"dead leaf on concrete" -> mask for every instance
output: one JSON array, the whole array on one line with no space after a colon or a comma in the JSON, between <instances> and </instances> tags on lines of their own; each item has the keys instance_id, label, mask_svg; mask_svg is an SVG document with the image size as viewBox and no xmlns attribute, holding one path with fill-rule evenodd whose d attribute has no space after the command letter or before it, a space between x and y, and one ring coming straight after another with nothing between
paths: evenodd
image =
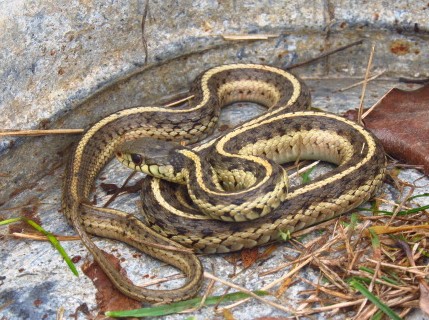
<instances>
[{"instance_id":1,"label":"dead leaf on concrete","mask_svg":"<svg viewBox=\"0 0 429 320\"><path fill-rule=\"evenodd\" d=\"M231 311L229 309L225 308L222 310L222 314L224 318L224 320L236 320L233 315Z\"/></svg>"},{"instance_id":2,"label":"dead leaf on concrete","mask_svg":"<svg viewBox=\"0 0 429 320\"><path fill-rule=\"evenodd\" d=\"M249 249L243 249L241 252L241 258L243 265L244 268L248 268L254 264L258 259L259 255L259 251L257 247Z\"/></svg>"},{"instance_id":3,"label":"dead leaf on concrete","mask_svg":"<svg viewBox=\"0 0 429 320\"><path fill-rule=\"evenodd\" d=\"M380 102L374 110L364 119L365 127L372 131L382 142L386 152L393 157L412 165L423 165L425 174L429 174L429 85L426 85L421 88L413 91L406 91L395 88L390 91ZM347 118L356 119L357 111L348 111L345 115Z\"/></svg>"},{"instance_id":4,"label":"dead leaf on concrete","mask_svg":"<svg viewBox=\"0 0 429 320\"><path fill-rule=\"evenodd\" d=\"M85 263L82 267L82 270L92 281L97 289L96 298L100 313L103 313L107 311L118 310L129 310L141 307L141 303L126 296L116 289L112 283L97 263L93 262L89 263ZM110 254L104 253L117 270L125 271L121 269L119 259Z\"/></svg>"}]
</instances>

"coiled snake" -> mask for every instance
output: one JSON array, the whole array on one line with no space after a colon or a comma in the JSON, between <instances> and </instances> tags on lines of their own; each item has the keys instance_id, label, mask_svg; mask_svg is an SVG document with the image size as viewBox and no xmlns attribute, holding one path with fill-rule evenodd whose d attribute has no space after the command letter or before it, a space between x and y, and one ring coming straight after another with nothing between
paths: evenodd
<instances>
[{"instance_id":1,"label":"coiled snake","mask_svg":"<svg viewBox=\"0 0 429 320\"><path fill-rule=\"evenodd\" d=\"M228 252L257 246L277 239L279 231L294 231L337 216L354 208L371 197L381 184L385 171L385 155L379 142L361 126L330 113L305 111L310 103L310 94L304 83L290 73L273 67L249 64L232 64L209 69L195 80L190 91L195 96L189 105L174 108L154 107L139 107L121 110L99 121L86 132L78 144L68 164L63 187L63 210L85 245L118 289L130 297L147 302L170 302L188 299L197 293L202 282L203 269L198 258L183 246L190 247L199 252ZM122 241L183 271L188 279L182 287L172 290L152 290L136 286L116 270L89 237L88 233ZM121 161L132 168L181 184L177 184L156 178L146 179L143 185L143 213L146 217L146 224L132 215L114 209L98 208L89 204L89 199L96 177L115 153ZM185 146L201 140L213 131L222 107L237 101L252 101L268 107L266 112L217 138L190 148ZM291 162L297 159L320 159L339 165L333 170L303 186L289 187L285 170L277 163Z\"/></svg>"}]
</instances>

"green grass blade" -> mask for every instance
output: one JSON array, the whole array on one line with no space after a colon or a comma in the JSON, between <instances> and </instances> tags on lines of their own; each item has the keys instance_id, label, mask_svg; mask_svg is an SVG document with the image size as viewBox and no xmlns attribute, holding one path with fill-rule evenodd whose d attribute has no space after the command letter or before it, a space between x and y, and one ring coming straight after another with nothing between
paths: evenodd
<instances>
[{"instance_id":1,"label":"green grass blade","mask_svg":"<svg viewBox=\"0 0 429 320\"><path fill-rule=\"evenodd\" d=\"M388 283L399 286L402 284L400 283L394 279L391 278L386 276L381 276L380 279ZM363 266L358 269L361 271L363 271L368 273L372 275L374 275L375 272L374 269L368 268ZM359 280L361 280L360 278ZM364 282L366 282L365 280Z\"/></svg>"},{"instance_id":2,"label":"green grass blade","mask_svg":"<svg viewBox=\"0 0 429 320\"><path fill-rule=\"evenodd\" d=\"M313 172L316 167L315 165L314 167L312 167L307 170L302 174L301 175L301 179L303 184L309 184L307 183L311 182L310 174Z\"/></svg>"},{"instance_id":3,"label":"green grass blade","mask_svg":"<svg viewBox=\"0 0 429 320\"><path fill-rule=\"evenodd\" d=\"M383 312L380 310L378 310L371 318L371 320L382 320L383 318Z\"/></svg>"},{"instance_id":4,"label":"green grass blade","mask_svg":"<svg viewBox=\"0 0 429 320\"><path fill-rule=\"evenodd\" d=\"M146 317L163 316L180 312L189 309L199 307L203 297L197 297L197 298L165 305L151 307L132 310L126 311L108 311L104 314L109 317ZM233 293L221 296L216 296L208 297L204 302L203 306L215 305L221 301L224 302L232 302L250 297L249 295L241 292ZM255 291L254 293L260 296L264 296L269 294L264 291Z\"/></svg>"},{"instance_id":5,"label":"green grass blade","mask_svg":"<svg viewBox=\"0 0 429 320\"><path fill-rule=\"evenodd\" d=\"M350 228L351 230L355 230L356 227L359 222L359 215L355 213L352 213L350 219Z\"/></svg>"},{"instance_id":6,"label":"green grass blade","mask_svg":"<svg viewBox=\"0 0 429 320\"><path fill-rule=\"evenodd\" d=\"M400 211L395 215L399 216L404 216L422 211L429 209L429 205L425 205L425 206L418 207L406 210ZM383 214L388 216L392 216L394 214L392 211L378 210L374 210L367 208L362 208L360 207L355 210L364 211L369 211L374 213L375 214Z\"/></svg>"},{"instance_id":7,"label":"green grass blade","mask_svg":"<svg viewBox=\"0 0 429 320\"><path fill-rule=\"evenodd\" d=\"M18 217L20 218L13 218L1 221L0 222L0 226L21 221L24 221L36 230L46 236L51 243L57 250L63 258L73 273L74 275L78 276L78 272L75 266L66 252L54 235L44 229L34 221L26 218Z\"/></svg>"},{"instance_id":8,"label":"green grass blade","mask_svg":"<svg viewBox=\"0 0 429 320\"><path fill-rule=\"evenodd\" d=\"M397 214L402 216L410 214L415 213L429 209L429 205L424 205L426 206L423 206L415 208L402 211L398 212L399 213Z\"/></svg>"},{"instance_id":9,"label":"green grass blade","mask_svg":"<svg viewBox=\"0 0 429 320\"><path fill-rule=\"evenodd\" d=\"M429 197L429 193L423 193L425 194L421 194L413 196L409 198L408 197L408 201L418 198L423 197Z\"/></svg>"},{"instance_id":10,"label":"green grass blade","mask_svg":"<svg viewBox=\"0 0 429 320\"><path fill-rule=\"evenodd\" d=\"M0 226L5 225L12 223L19 222L17 221L22 221L22 218L10 218L12 219L8 219L6 220L0 221Z\"/></svg>"},{"instance_id":11,"label":"green grass blade","mask_svg":"<svg viewBox=\"0 0 429 320\"><path fill-rule=\"evenodd\" d=\"M375 251L380 250L381 247L380 240L376 232L370 227L368 230L371 236L371 243L374 250Z\"/></svg>"},{"instance_id":12,"label":"green grass blade","mask_svg":"<svg viewBox=\"0 0 429 320\"><path fill-rule=\"evenodd\" d=\"M371 279L367 277L355 276L352 278L348 279L349 282L353 280L360 281L358 282L369 284L371 283Z\"/></svg>"},{"instance_id":13,"label":"green grass blade","mask_svg":"<svg viewBox=\"0 0 429 320\"><path fill-rule=\"evenodd\" d=\"M379 300L379 298L374 295L360 282L356 279L352 279L349 283L351 287L357 290L376 306L390 318L394 320L402 320L402 318L398 315L389 307L385 304Z\"/></svg>"},{"instance_id":14,"label":"green grass blade","mask_svg":"<svg viewBox=\"0 0 429 320\"><path fill-rule=\"evenodd\" d=\"M75 266L66 252L54 235L42 228L42 227L32 220L26 219L24 219L28 224L38 231L46 236L51 243L60 254L63 258L75 276L79 275L77 270Z\"/></svg>"},{"instance_id":15,"label":"green grass blade","mask_svg":"<svg viewBox=\"0 0 429 320\"><path fill-rule=\"evenodd\" d=\"M422 248L418 248L418 251L423 255L428 258L429 258L429 251L425 250Z\"/></svg>"},{"instance_id":16,"label":"green grass blade","mask_svg":"<svg viewBox=\"0 0 429 320\"><path fill-rule=\"evenodd\" d=\"M348 223L344 221L345 222L341 222L344 227L350 227L348 228L352 231L355 230L356 227L359 222L359 215L355 213L352 213L350 218L350 222Z\"/></svg>"},{"instance_id":17,"label":"green grass blade","mask_svg":"<svg viewBox=\"0 0 429 320\"><path fill-rule=\"evenodd\" d=\"M361 271L363 271L371 274L372 276L375 272L374 269L363 266L358 269Z\"/></svg>"}]
</instances>

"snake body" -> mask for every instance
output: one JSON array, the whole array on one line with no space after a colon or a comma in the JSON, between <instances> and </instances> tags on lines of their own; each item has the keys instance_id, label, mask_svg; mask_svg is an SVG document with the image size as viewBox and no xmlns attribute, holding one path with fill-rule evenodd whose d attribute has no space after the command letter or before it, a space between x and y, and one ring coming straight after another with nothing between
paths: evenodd
<instances>
[{"instance_id":1,"label":"snake body","mask_svg":"<svg viewBox=\"0 0 429 320\"><path fill-rule=\"evenodd\" d=\"M335 115L318 112L304 111L310 104L309 91L299 79L287 72L273 67L247 64L236 64L211 68L194 81L190 91L195 97L189 105L176 108L140 107L122 110L102 119L88 130L78 144L67 168L63 189L63 210L81 237L85 245L118 289L132 298L150 302L172 302L193 297L200 288L203 270L200 261L192 252L183 250L182 245L203 252L228 252L263 244L276 239L279 231L294 231L348 211L371 197L381 184L385 170L385 157L379 142L361 126ZM171 167L148 166L141 168L155 175L161 171L166 175L187 184L188 188L158 179L146 179L143 185L144 197L142 209L149 227L133 216L117 210L98 208L89 204L89 198L96 177L118 149L131 167L140 169L140 156L133 141L148 138L162 139L175 157L192 168L171 171ZM182 287L172 290L150 290L133 285L115 269L93 242L87 233L120 240L183 271L188 279ZM191 144L204 138L212 132L218 118L221 107L237 101L251 101L267 106L267 112L237 127L223 136L193 148L178 146L171 147L170 141ZM289 187L284 170L277 164L298 159L321 159L336 163L338 167L304 186ZM220 220L209 219L202 211Z\"/></svg>"}]
</instances>

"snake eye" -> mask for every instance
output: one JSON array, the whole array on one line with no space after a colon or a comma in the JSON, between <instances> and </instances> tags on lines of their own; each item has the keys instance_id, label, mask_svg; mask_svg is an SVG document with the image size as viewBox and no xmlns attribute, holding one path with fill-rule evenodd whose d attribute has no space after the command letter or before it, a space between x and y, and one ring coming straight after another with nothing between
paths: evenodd
<instances>
[{"instance_id":1,"label":"snake eye","mask_svg":"<svg viewBox=\"0 0 429 320\"><path fill-rule=\"evenodd\" d=\"M131 154L131 159L136 166L140 166L142 163L143 159L142 159L141 155L137 154Z\"/></svg>"}]
</instances>

